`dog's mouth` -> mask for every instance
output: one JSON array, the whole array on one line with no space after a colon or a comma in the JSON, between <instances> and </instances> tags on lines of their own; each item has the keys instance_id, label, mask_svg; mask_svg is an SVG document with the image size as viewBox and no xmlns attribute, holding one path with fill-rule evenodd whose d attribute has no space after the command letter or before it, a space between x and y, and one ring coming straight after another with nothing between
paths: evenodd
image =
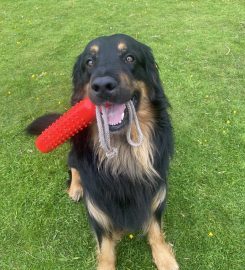
<instances>
[{"instance_id":1,"label":"dog's mouth","mask_svg":"<svg viewBox=\"0 0 245 270\"><path fill-rule=\"evenodd\" d=\"M126 105L126 103L122 104L119 104L107 102L105 105L107 116L108 123L110 132L117 132L122 130L122 129L128 125L129 121L129 114L128 109ZM139 100L139 96L138 94L134 94L132 98L130 99L132 102L136 110Z\"/></svg>"}]
</instances>

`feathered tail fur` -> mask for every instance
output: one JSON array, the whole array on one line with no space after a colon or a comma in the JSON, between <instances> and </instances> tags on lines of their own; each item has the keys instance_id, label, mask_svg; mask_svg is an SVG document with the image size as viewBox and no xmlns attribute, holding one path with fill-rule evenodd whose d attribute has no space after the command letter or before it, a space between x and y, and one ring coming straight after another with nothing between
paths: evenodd
<instances>
[{"instance_id":1,"label":"feathered tail fur","mask_svg":"<svg viewBox=\"0 0 245 270\"><path fill-rule=\"evenodd\" d=\"M26 130L27 134L34 135L38 135L42 133L46 128L58 119L61 115L62 114L55 113L51 113L42 116L36 119L30 124L27 126Z\"/></svg>"}]
</instances>

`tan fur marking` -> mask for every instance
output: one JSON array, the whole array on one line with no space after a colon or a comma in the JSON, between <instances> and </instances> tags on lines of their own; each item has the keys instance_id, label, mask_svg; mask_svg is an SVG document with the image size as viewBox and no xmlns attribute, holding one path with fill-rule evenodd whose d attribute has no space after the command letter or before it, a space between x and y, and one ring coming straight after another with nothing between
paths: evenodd
<instances>
[{"instance_id":1,"label":"tan fur marking","mask_svg":"<svg viewBox=\"0 0 245 270\"><path fill-rule=\"evenodd\" d=\"M155 151L154 146L152 142L152 136L154 133L154 120L155 122L154 114L154 110L151 105L149 101L148 96L146 96L146 90L143 90L143 94L142 95L140 105L137 114L138 118L144 137L143 144L139 147L134 147L133 150L138 162L142 165L141 166L147 175L150 176L158 175L158 174L153 167L154 157L153 158L154 149ZM136 138L137 134L136 129L134 124L132 127L132 139Z\"/></svg>"},{"instance_id":2,"label":"tan fur marking","mask_svg":"<svg viewBox=\"0 0 245 270\"><path fill-rule=\"evenodd\" d=\"M126 232L120 231L113 231L112 236L115 242L116 241L117 242L121 240L121 239L125 233Z\"/></svg>"},{"instance_id":3,"label":"tan fur marking","mask_svg":"<svg viewBox=\"0 0 245 270\"><path fill-rule=\"evenodd\" d=\"M120 82L122 86L122 88L131 89L132 89L131 87L131 83L129 79L128 75L122 72L122 74L121 72L119 76L120 78Z\"/></svg>"},{"instance_id":4,"label":"tan fur marking","mask_svg":"<svg viewBox=\"0 0 245 270\"><path fill-rule=\"evenodd\" d=\"M103 237L102 239L101 246L98 250L98 265L97 270L114 270L116 269L115 266L116 259L115 250L116 243L114 239L106 238L108 237Z\"/></svg>"},{"instance_id":5,"label":"tan fur marking","mask_svg":"<svg viewBox=\"0 0 245 270\"><path fill-rule=\"evenodd\" d=\"M122 41L118 44L118 48L120 51L125 50L127 49L127 45L123 42Z\"/></svg>"},{"instance_id":6,"label":"tan fur marking","mask_svg":"<svg viewBox=\"0 0 245 270\"><path fill-rule=\"evenodd\" d=\"M91 46L90 49L91 52L96 54L97 53L99 52L99 46L95 44Z\"/></svg>"},{"instance_id":7,"label":"tan fur marking","mask_svg":"<svg viewBox=\"0 0 245 270\"><path fill-rule=\"evenodd\" d=\"M90 196L86 196L86 202L88 211L91 216L107 231L109 231L111 227L111 222L109 218L102 210L97 207L89 197Z\"/></svg>"},{"instance_id":8,"label":"tan fur marking","mask_svg":"<svg viewBox=\"0 0 245 270\"><path fill-rule=\"evenodd\" d=\"M83 195L83 188L81 182L80 174L79 173L75 168L71 168L71 177L72 177L70 186L67 192L68 192L70 198L75 201L79 201L80 199Z\"/></svg>"},{"instance_id":9,"label":"tan fur marking","mask_svg":"<svg viewBox=\"0 0 245 270\"><path fill-rule=\"evenodd\" d=\"M148 236L148 240L152 250L152 254L153 258L158 270L178 270L179 268L174 256L171 246L165 242L163 235L162 235L160 227L158 223L157 223L154 219L149 227Z\"/></svg>"},{"instance_id":10,"label":"tan fur marking","mask_svg":"<svg viewBox=\"0 0 245 270\"><path fill-rule=\"evenodd\" d=\"M153 199L152 206L152 212L155 212L156 210L159 206L164 200L166 196L166 188L161 188L157 193Z\"/></svg>"}]
</instances>

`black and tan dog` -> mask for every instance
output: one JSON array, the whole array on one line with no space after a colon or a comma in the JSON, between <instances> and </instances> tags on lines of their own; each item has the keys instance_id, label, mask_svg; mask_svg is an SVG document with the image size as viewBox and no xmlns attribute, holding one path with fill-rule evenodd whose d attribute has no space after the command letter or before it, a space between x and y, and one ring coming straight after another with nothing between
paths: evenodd
<instances>
[{"instance_id":1,"label":"black and tan dog","mask_svg":"<svg viewBox=\"0 0 245 270\"><path fill-rule=\"evenodd\" d=\"M100 146L98 132L96 123L72 138L72 147L69 157L69 165L71 169L71 184L68 192L70 197L76 201L83 197L91 224L94 230L98 244L98 270L114 270L116 261L115 250L116 243L124 233L142 230L147 235L155 263L159 270L177 270L178 266L170 246L165 242L160 228L162 214L166 203L167 183L167 173L171 156L173 152L172 128L167 110L169 105L161 84L156 63L149 47L126 35L119 34L111 36L100 37L90 42L78 58L73 71L73 82L74 88L71 100L71 105L76 103L87 96L97 105L110 103L109 112L110 116L109 123L111 138L111 144L118 149L118 156L108 159ZM125 134L128 126L129 114L125 105L129 100L133 101L144 138L143 143L138 147L134 147L128 144ZM38 134L59 116L57 115L47 115L36 120L27 128L30 134ZM131 136L135 138L137 134L135 126L133 124Z\"/></svg>"}]
</instances>

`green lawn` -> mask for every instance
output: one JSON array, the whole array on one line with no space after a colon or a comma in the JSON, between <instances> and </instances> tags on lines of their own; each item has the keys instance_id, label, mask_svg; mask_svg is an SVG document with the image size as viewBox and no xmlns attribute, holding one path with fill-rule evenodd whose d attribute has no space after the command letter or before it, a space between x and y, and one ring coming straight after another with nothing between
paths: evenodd
<instances>
[{"instance_id":1,"label":"green lawn","mask_svg":"<svg viewBox=\"0 0 245 270\"><path fill-rule=\"evenodd\" d=\"M34 139L25 135L23 130L30 121L44 113L54 111L62 112L68 107L71 87L71 70L76 57L88 41L100 35L119 33L129 34L152 47L160 69L166 92L172 104L171 113L175 130L176 152L170 171L170 192L164 225L167 238L173 244L181 270L244 270L244 250L245 160L245 69L245 10L244 1L214 1L166 1L129 0L113 1L75 1L39 1L35 0L17 1L1 0L0 5L0 107L1 122L0 150L0 269L35 269L95 269L96 261L95 245L83 205L71 202L65 192L65 181L67 177L66 159L68 144L47 155L41 154L34 148ZM138 235L131 240L126 236L118 247L118 270L155 269L146 240Z\"/></svg>"}]
</instances>

